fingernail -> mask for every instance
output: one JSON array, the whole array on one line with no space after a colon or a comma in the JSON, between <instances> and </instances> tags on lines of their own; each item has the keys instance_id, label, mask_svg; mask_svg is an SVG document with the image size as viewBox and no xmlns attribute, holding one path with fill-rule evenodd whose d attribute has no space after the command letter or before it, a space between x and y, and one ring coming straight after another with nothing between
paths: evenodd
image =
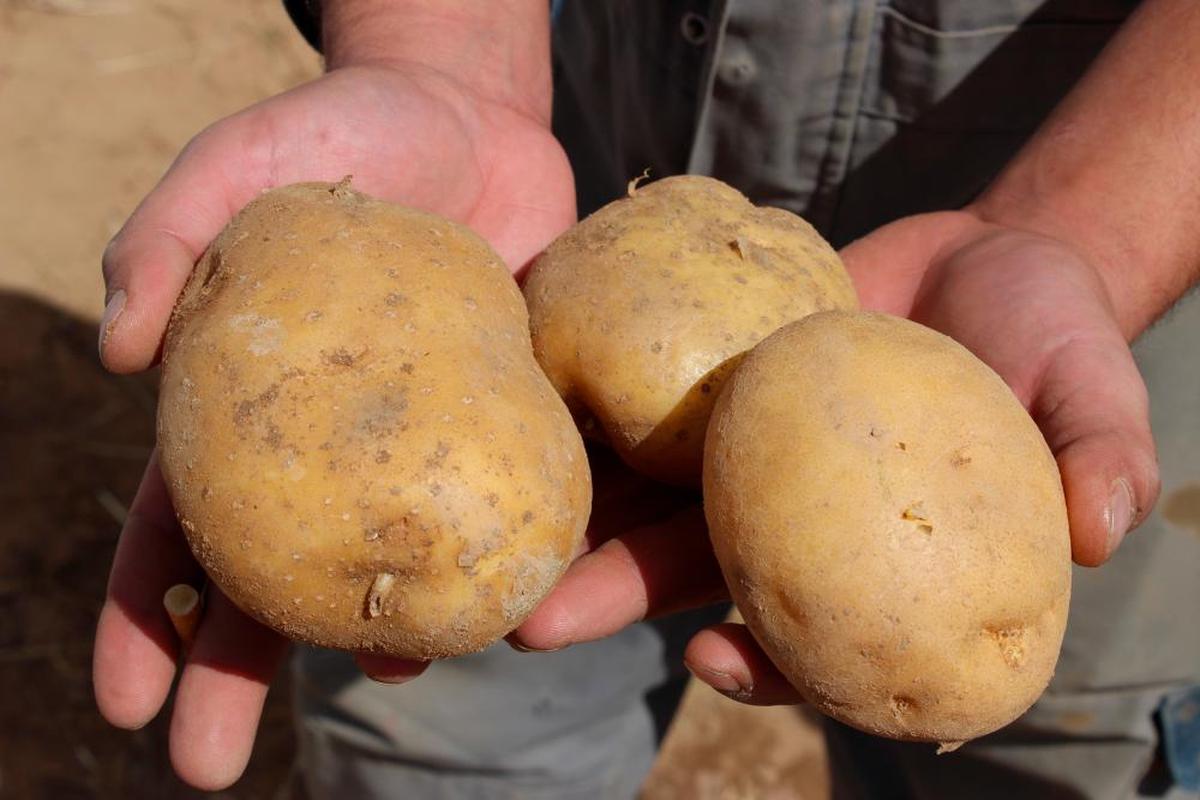
<instances>
[{"instance_id":1,"label":"fingernail","mask_svg":"<svg viewBox=\"0 0 1200 800\"><path fill-rule=\"evenodd\" d=\"M113 327L123 310L126 302L126 293L122 288L113 293L106 304L99 328L99 336L98 349L102 358L105 346L111 334Z\"/></svg>"},{"instance_id":2,"label":"fingernail","mask_svg":"<svg viewBox=\"0 0 1200 800\"><path fill-rule=\"evenodd\" d=\"M1134 510L1133 492L1128 482L1123 478L1118 478L1113 482L1108 506L1105 513L1108 530L1107 546L1109 555L1115 552L1132 523Z\"/></svg>"},{"instance_id":3,"label":"fingernail","mask_svg":"<svg viewBox=\"0 0 1200 800\"><path fill-rule=\"evenodd\" d=\"M556 652L564 648L560 647L544 648L536 648L530 647L512 640L506 640L512 649L522 653L545 653Z\"/></svg>"},{"instance_id":4,"label":"fingernail","mask_svg":"<svg viewBox=\"0 0 1200 800\"><path fill-rule=\"evenodd\" d=\"M738 701L745 701L751 698L753 687L744 685L731 675L724 672L685 664L689 671L700 680L724 695Z\"/></svg>"},{"instance_id":5,"label":"fingernail","mask_svg":"<svg viewBox=\"0 0 1200 800\"><path fill-rule=\"evenodd\" d=\"M390 685L400 685L411 681L417 676L408 674L392 675L380 673L367 673L368 677L372 680L378 683Z\"/></svg>"}]
</instances>

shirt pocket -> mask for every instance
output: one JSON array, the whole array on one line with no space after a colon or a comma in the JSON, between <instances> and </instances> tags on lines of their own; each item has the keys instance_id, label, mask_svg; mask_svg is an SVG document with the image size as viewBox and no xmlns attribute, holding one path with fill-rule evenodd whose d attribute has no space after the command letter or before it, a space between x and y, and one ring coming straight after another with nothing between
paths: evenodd
<instances>
[{"instance_id":1,"label":"shirt pocket","mask_svg":"<svg viewBox=\"0 0 1200 800\"><path fill-rule=\"evenodd\" d=\"M854 238L891 219L908 214L962 206L980 192L1080 77L1136 4L1130 1L1060 2L1040 0L994 0L990 2L896 0L878 5L869 51L863 70L860 97L835 226L838 239Z\"/></svg>"},{"instance_id":2,"label":"shirt pocket","mask_svg":"<svg viewBox=\"0 0 1200 800\"><path fill-rule=\"evenodd\" d=\"M1050 15L1047 7L1061 4L1016 0L1001 2L909 2L882 4L876 18L875 37L864 75L861 113L903 123L962 130L1013 130L1034 127L1082 74L1135 4L1097 3L1089 13ZM925 19L943 25L938 28L905 11L923 9Z\"/></svg>"}]
</instances>

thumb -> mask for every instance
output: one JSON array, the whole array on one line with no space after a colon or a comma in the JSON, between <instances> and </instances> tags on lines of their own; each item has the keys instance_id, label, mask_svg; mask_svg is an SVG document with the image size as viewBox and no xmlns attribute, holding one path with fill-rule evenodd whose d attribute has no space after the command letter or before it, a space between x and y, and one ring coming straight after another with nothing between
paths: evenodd
<instances>
[{"instance_id":1,"label":"thumb","mask_svg":"<svg viewBox=\"0 0 1200 800\"><path fill-rule=\"evenodd\" d=\"M1019 232L992 229L957 249L937 265L914 309L914 318L957 339L998 372L1029 410L1057 460L1067 504L1073 559L1083 566L1098 566L1111 556L1128 530L1139 523L1155 502L1158 492L1158 471L1149 421L1147 392L1127 344L1114 319L1112 303L1098 275L1083 258L1060 242Z\"/></svg>"},{"instance_id":2,"label":"thumb","mask_svg":"<svg viewBox=\"0 0 1200 800\"><path fill-rule=\"evenodd\" d=\"M1074 560L1084 566L1097 566L1112 556L1127 532L1141 522L1158 497L1159 477L1154 444L1149 423L1147 392L1127 345L1115 329L1106 335L1071 340L1053 352L1035 388L1030 410L1057 458L1067 502Z\"/></svg>"},{"instance_id":3,"label":"thumb","mask_svg":"<svg viewBox=\"0 0 1200 800\"><path fill-rule=\"evenodd\" d=\"M102 362L111 372L126 373L147 369L157 358L162 337L174 303L196 262L210 242L255 191L251 175L231 171L230 159L220 129L211 129L195 138L183 151L152 192L141 203L107 247L101 259L106 288L105 309L100 326L99 349Z\"/></svg>"}]
</instances>

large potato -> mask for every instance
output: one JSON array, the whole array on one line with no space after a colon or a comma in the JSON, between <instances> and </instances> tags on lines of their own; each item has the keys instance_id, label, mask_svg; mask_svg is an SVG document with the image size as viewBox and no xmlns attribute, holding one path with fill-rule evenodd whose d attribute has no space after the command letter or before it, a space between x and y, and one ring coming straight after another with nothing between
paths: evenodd
<instances>
[{"instance_id":1,"label":"large potato","mask_svg":"<svg viewBox=\"0 0 1200 800\"><path fill-rule=\"evenodd\" d=\"M714 547L736 603L767 654L804 696L822 711L861 730L899 739L957 743L988 733L1012 721L1035 701L1052 676L1065 627L1070 589L1070 548L1065 503L1055 462L1036 426L1001 378L953 340L912 322L879 314L832 312L810 316L775 333L746 356L716 405L707 438L704 480L706 514Z\"/></svg>"},{"instance_id":2,"label":"large potato","mask_svg":"<svg viewBox=\"0 0 1200 800\"><path fill-rule=\"evenodd\" d=\"M781 209L753 207L738 191L718 181L700 176L679 176L658 181L604 207L558 238L534 264L525 286L536 357L587 433L607 440L627 463L647 475L676 484L695 485L699 482L704 436L711 408L723 382L741 354L782 325L818 310L858 307L853 287L835 251L802 219Z\"/></svg>"},{"instance_id":3,"label":"large potato","mask_svg":"<svg viewBox=\"0 0 1200 800\"><path fill-rule=\"evenodd\" d=\"M292 638L331 647L417 658L443 657L480 649L515 627L561 575L582 536L591 498L585 452L571 418L532 356L523 298L506 268L481 238L442 218L371 199L340 184L296 184L269 192L250 204L222 233L199 264L173 315L165 347L158 425L164 477L191 547L215 583L246 612Z\"/></svg>"}]
</instances>

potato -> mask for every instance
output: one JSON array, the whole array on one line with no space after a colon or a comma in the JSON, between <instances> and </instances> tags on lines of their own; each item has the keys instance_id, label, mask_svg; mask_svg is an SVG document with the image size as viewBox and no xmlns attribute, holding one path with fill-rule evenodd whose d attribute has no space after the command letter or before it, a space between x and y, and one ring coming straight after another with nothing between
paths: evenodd
<instances>
[{"instance_id":1,"label":"potato","mask_svg":"<svg viewBox=\"0 0 1200 800\"><path fill-rule=\"evenodd\" d=\"M694 486L699 484L704 435L714 399L740 355L780 326L818 310L858 307L853 287L835 251L801 218L780 209L754 207L739 192L716 180L695 175L662 179L602 208L557 239L535 262L525 285L536 357L586 432L607 441L630 466L661 481Z\"/></svg>"},{"instance_id":2,"label":"potato","mask_svg":"<svg viewBox=\"0 0 1200 800\"><path fill-rule=\"evenodd\" d=\"M425 660L479 650L517 626L562 573L582 538L592 494L585 453L572 419L533 359L522 296L505 266L481 238L453 222L358 194L343 184L297 184L268 192L247 206L221 234L198 265L173 315L165 345L158 423L162 471L190 546L212 579L241 609L290 638L337 648Z\"/></svg>"},{"instance_id":3,"label":"potato","mask_svg":"<svg viewBox=\"0 0 1200 800\"><path fill-rule=\"evenodd\" d=\"M712 542L734 600L766 653L803 695L820 710L857 729L897 739L941 742L948 747L998 729L1022 714L1043 691L1053 672L1065 628L1070 590L1070 548L1065 502L1055 461L1030 417L1001 379L957 342L913 322L875 313L831 312L814 315L778 331L747 355L716 404L706 443L704 482L705 504Z\"/></svg>"}]
</instances>

